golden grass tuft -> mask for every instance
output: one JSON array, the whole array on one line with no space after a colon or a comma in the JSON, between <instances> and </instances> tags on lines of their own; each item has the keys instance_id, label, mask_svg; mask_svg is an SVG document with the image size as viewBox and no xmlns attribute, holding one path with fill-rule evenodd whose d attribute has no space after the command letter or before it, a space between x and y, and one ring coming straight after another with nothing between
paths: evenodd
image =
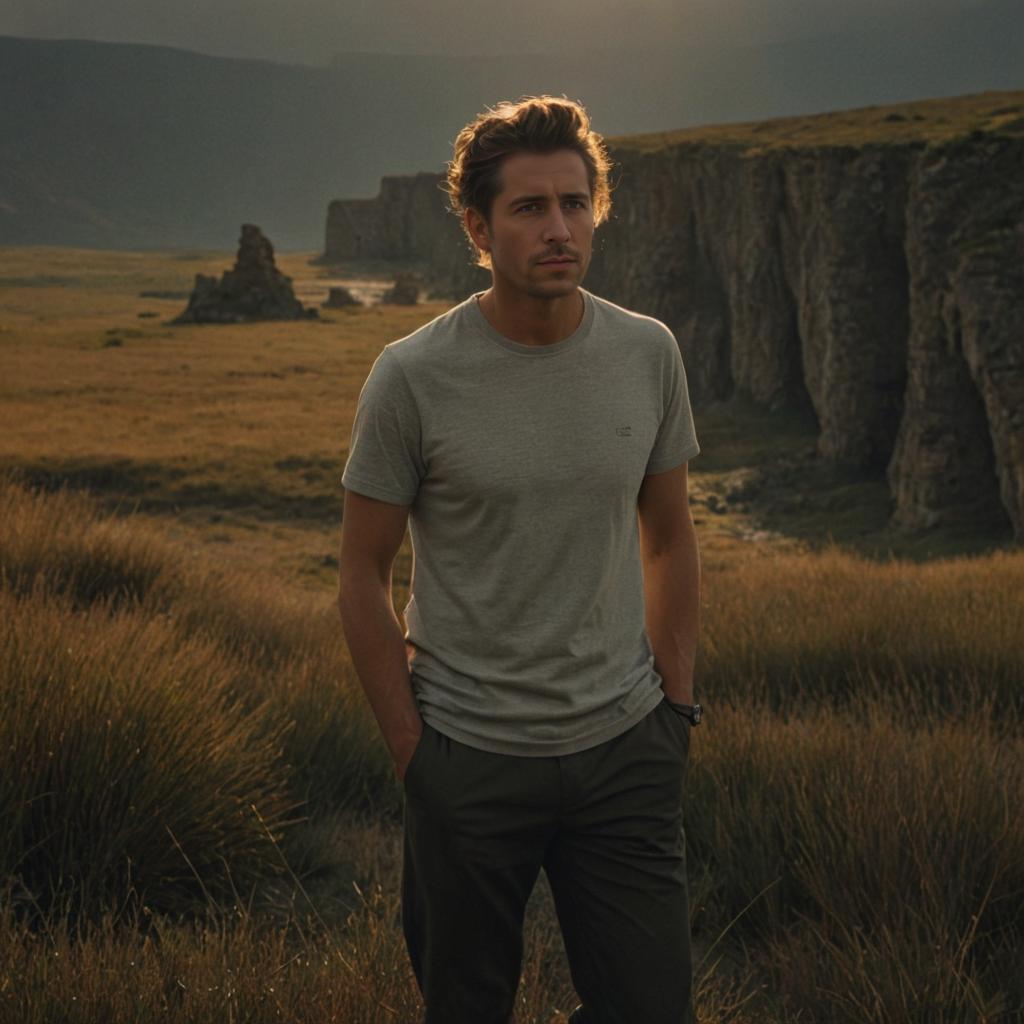
<instances>
[{"instance_id":1,"label":"golden grass tuft","mask_svg":"<svg viewBox=\"0 0 1024 1024\"><path fill-rule=\"evenodd\" d=\"M814 705L850 704L865 700L894 702L900 713L947 715L962 712L979 700L995 703L1018 721L1024 706L1024 552L997 551L983 557L950 559L922 565L900 561L878 562L832 547L813 554L784 553L719 567L705 593L700 675L706 700L741 703L753 694L786 713Z\"/></svg>"}]
</instances>

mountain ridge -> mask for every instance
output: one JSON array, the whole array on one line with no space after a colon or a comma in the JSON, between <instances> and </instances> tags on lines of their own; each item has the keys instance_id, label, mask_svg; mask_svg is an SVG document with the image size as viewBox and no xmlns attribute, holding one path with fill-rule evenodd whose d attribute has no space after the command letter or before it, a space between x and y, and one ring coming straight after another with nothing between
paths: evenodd
<instances>
[{"instance_id":1,"label":"mountain ridge","mask_svg":"<svg viewBox=\"0 0 1024 1024\"><path fill-rule=\"evenodd\" d=\"M806 40L719 51L689 45L646 51L568 52L555 61L550 54L486 56L348 54L328 66L298 65L248 57L220 57L161 44L99 43L81 39L49 40L0 37L0 244L42 244L118 248L229 246L242 222L259 222L279 249L319 249L325 208L335 196L371 195L381 175L410 173L444 163L457 130L482 108L504 98L547 91L583 99L603 135L620 136L713 121L747 120L849 105L849 95L867 104L894 87L880 71L867 77L859 61L837 52L837 43ZM967 19L939 18L904 46L907 66L919 69L896 76L904 96L950 91L940 86L951 77L975 82L966 92L1021 80L1020 61L1011 60L1024 18L1007 0L988 0ZM957 44L964 54L959 72L946 59L917 67L908 48L947 54ZM877 34L857 37L859 50L882 49ZM901 44L889 41L887 52L902 53Z\"/></svg>"}]
</instances>

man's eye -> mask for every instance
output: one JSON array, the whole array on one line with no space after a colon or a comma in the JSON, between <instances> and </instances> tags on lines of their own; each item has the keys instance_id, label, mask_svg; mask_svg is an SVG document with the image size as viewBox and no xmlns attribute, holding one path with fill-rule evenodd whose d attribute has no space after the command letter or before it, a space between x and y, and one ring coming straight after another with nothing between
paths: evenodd
<instances>
[{"instance_id":1,"label":"man's eye","mask_svg":"<svg viewBox=\"0 0 1024 1024\"><path fill-rule=\"evenodd\" d=\"M535 203L530 203L522 205L518 208L518 212L531 212L539 207L539 204Z\"/></svg>"},{"instance_id":2,"label":"man's eye","mask_svg":"<svg viewBox=\"0 0 1024 1024\"><path fill-rule=\"evenodd\" d=\"M565 204L566 205L572 208L581 209L585 209L586 205L584 201L577 199L567 200Z\"/></svg>"}]
</instances>

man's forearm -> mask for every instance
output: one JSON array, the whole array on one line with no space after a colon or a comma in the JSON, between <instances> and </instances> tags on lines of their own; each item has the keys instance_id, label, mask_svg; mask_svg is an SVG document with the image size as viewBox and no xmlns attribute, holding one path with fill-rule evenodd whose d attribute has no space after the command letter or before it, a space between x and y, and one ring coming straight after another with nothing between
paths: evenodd
<instances>
[{"instance_id":1,"label":"man's forearm","mask_svg":"<svg viewBox=\"0 0 1024 1024\"><path fill-rule=\"evenodd\" d=\"M645 598L645 623L655 660L655 667L662 679L662 687L670 700L689 704L694 702L693 675L699 629L700 565L698 542L692 523L688 518L687 525L673 543L654 553L645 552L642 560Z\"/></svg>"},{"instance_id":2,"label":"man's forearm","mask_svg":"<svg viewBox=\"0 0 1024 1024\"><path fill-rule=\"evenodd\" d=\"M389 750L401 774L411 757L424 726L412 692L402 625L393 610L389 592L374 580L362 583L350 583L342 588L338 601L344 632L354 667Z\"/></svg>"}]
</instances>

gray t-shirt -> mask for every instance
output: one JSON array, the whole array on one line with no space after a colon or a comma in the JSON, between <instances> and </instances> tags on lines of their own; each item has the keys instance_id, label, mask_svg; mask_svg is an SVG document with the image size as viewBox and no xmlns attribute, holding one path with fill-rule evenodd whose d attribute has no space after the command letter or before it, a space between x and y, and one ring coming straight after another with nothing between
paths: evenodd
<instances>
[{"instance_id":1,"label":"gray t-shirt","mask_svg":"<svg viewBox=\"0 0 1024 1024\"><path fill-rule=\"evenodd\" d=\"M530 756L562 755L585 749L620 734L654 708L663 696L645 626L636 498L645 474L667 471L698 454L681 353L667 326L582 291L585 312L575 333L544 347L519 344L497 332L482 314L476 294L408 336L385 346L360 392L342 484L345 488L385 502L409 505L414 564L410 601L404 610L413 689L423 720L451 738L483 750Z\"/></svg>"}]
</instances>

